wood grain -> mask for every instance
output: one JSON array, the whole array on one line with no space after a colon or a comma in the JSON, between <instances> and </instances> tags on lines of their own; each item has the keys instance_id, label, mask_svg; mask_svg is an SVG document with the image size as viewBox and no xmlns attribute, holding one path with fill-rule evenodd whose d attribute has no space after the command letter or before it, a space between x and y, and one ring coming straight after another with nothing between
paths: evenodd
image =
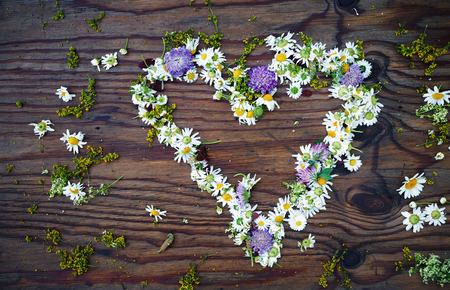
<instances>
[{"instance_id":1,"label":"wood grain","mask_svg":"<svg viewBox=\"0 0 450 290\"><path fill-rule=\"evenodd\" d=\"M161 39L166 31L185 31L189 27L211 34L215 28L207 20L209 13L202 0L189 6L187 1L60 1L66 18L56 21L50 18L55 15L54 2L46 1L44 9L36 1L7 0L0 2L0 171L0 284L2 289L178 289L180 277L187 272L189 264L198 262L203 254L219 253L198 266L202 289L322 289L317 283L323 271L322 266L344 242L351 250L354 267L346 267L354 289L441 289L434 284L424 285L419 276L398 275L394 263L402 258L401 248L408 246L413 252L434 253L448 259L450 239L447 224L440 227L427 226L418 233L406 232L401 212L408 210L408 202L396 193L404 177L423 171L435 181L415 201L437 202L441 196L448 196L449 160L447 146L415 147L425 141L431 122L415 117L415 111L424 101L415 88L422 84L450 89L449 73L450 55L440 56L431 78L423 75L426 66L416 59L408 59L397 53L395 46L401 44L409 45L427 26L428 43L442 48L450 39L450 1L360 1L355 10L341 8L333 0L289 1L245 1L233 0L211 1L223 35L222 48L229 62L238 58L243 50L243 38L302 31L313 39L327 44L327 48L343 47L347 41L363 40L366 57L377 69L368 83L388 81L378 96L384 108L376 125L362 128L363 134L357 134L354 145L364 151L361 170L352 174L339 165L327 209L310 219L305 232L294 232L287 228L279 268L251 267L249 260L242 257L243 252L224 232L231 219L228 212L218 216L215 211L215 200L199 190L189 177L189 165L173 162L173 149L154 143L150 149L145 141L147 128L141 121L133 119L138 112L128 96L129 82L137 79L141 57L154 58L161 55L163 47ZM166 84L164 92L177 107L174 117L179 127L191 127L201 135L203 141L223 141L211 147L211 164L236 184L238 172L255 174L262 179L252 192L252 202L267 213L287 191L280 181L295 181L295 154L300 147L325 136L325 128L321 124L326 112L340 109L341 101L329 98L327 89L313 90L312 97L293 100L283 93L287 86L280 86L276 98L281 109L266 114L253 126L240 126L232 115L228 103L212 101L214 89L200 81L190 85L179 82ZM103 146L107 152L117 152L121 158L111 163L91 167L91 183L96 186L126 176L111 189L109 196L97 197L86 205L75 208L65 196L48 200L46 193L51 186L50 176L41 175L42 167L51 169L54 164L72 164L73 155L59 139L66 129L84 132L89 146ZM99 266L74 279L70 270L60 270L58 256L45 252L43 230L48 228L61 230L63 241L58 248L69 249L78 244L85 245L107 229L126 237L127 248L116 251L94 242L95 253L90 264ZM62 85L78 95L88 84L88 75L96 79L97 102L83 119L57 117L56 110L66 105L53 93ZM111 70L98 73L89 60L123 48L129 37L128 55L119 57L119 65ZM28 124L48 118L54 123L55 132L49 132L39 141ZM248 58L248 67L267 63L273 56L266 48L260 46ZM167 216L155 227L144 209L148 203L167 211ZM316 249L301 253L296 243L310 233L316 236ZM81 61L76 70L70 70L66 63L69 46L75 47ZM107 14L100 25L102 32L93 31L83 19L97 18L101 10ZM175 241L166 252L155 254L169 233L175 233ZM404 20L409 33L396 37L394 32ZM329 277L329 289L339 288L335 277ZM34 202L40 212L31 215L26 211ZM441 150L447 157L437 162L433 158ZM6 173L7 163L16 165L11 173ZM39 238L29 244L25 240L26 235ZM23 108L16 107L16 101L26 102ZM407 66L412 60L416 63L413 70ZM189 224L183 224L183 218L192 218ZM149 285L144 287L139 283L148 279ZM44 177L44 186L36 183Z\"/></svg>"}]
</instances>

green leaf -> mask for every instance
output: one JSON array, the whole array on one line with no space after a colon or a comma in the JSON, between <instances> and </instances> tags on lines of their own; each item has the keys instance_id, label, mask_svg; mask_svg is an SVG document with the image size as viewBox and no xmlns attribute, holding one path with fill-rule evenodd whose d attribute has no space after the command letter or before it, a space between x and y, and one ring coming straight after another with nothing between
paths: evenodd
<instances>
[{"instance_id":1,"label":"green leaf","mask_svg":"<svg viewBox=\"0 0 450 290\"><path fill-rule=\"evenodd\" d=\"M314 145L318 144L323 142L323 140L321 139L317 139L314 143Z\"/></svg>"},{"instance_id":2,"label":"green leaf","mask_svg":"<svg viewBox=\"0 0 450 290\"><path fill-rule=\"evenodd\" d=\"M322 178L326 180L331 180L334 178L330 176L330 175L333 170L333 168L327 168L323 170L318 174L318 177Z\"/></svg>"},{"instance_id":3,"label":"green leaf","mask_svg":"<svg viewBox=\"0 0 450 290\"><path fill-rule=\"evenodd\" d=\"M243 195L245 203L248 203L250 197L250 193L244 188L244 193Z\"/></svg>"}]
</instances>

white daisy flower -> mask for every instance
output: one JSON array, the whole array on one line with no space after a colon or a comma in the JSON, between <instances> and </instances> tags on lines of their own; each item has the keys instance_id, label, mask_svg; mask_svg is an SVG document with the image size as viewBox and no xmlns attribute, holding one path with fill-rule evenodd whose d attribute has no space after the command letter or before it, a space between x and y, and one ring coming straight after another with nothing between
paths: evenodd
<instances>
[{"instance_id":1,"label":"white daisy flower","mask_svg":"<svg viewBox=\"0 0 450 290\"><path fill-rule=\"evenodd\" d=\"M97 68L100 73L99 60L95 58L91 60L91 63L92 65L97 67Z\"/></svg>"},{"instance_id":2,"label":"white daisy flower","mask_svg":"<svg viewBox=\"0 0 450 290\"><path fill-rule=\"evenodd\" d=\"M139 108L138 106L138 114L142 121L143 122L147 125L151 125L155 124L156 120L156 118L152 117L153 118L149 118L150 115L147 113L149 113L145 108L140 106Z\"/></svg>"},{"instance_id":3,"label":"white daisy flower","mask_svg":"<svg viewBox=\"0 0 450 290\"><path fill-rule=\"evenodd\" d=\"M425 218L423 213L421 212L421 208L419 207L413 209L413 214L412 214L408 212L404 212L400 213L407 219L403 220L403 224L406 225L406 231L409 231L412 227L414 233L418 232L423 228L424 218Z\"/></svg>"},{"instance_id":4,"label":"white daisy flower","mask_svg":"<svg viewBox=\"0 0 450 290\"><path fill-rule=\"evenodd\" d=\"M445 157L443 153L442 152L438 152L434 158L436 160L441 160Z\"/></svg>"},{"instance_id":5,"label":"white daisy flower","mask_svg":"<svg viewBox=\"0 0 450 290\"><path fill-rule=\"evenodd\" d=\"M435 203L430 205L429 205L424 209L425 221L429 223L429 225L439 226L443 224L445 224L446 217L444 212L445 208L439 208L437 204Z\"/></svg>"},{"instance_id":6,"label":"white daisy flower","mask_svg":"<svg viewBox=\"0 0 450 290\"><path fill-rule=\"evenodd\" d=\"M199 66L205 67L207 63L211 63L212 62L212 58L214 54L214 48L204 48L199 51L199 54L196 55L194 59Z\"/></svg>"},{"instance_id":7,"label":"white daisy flower","mask_svg":"<svg viewBox=\"0 0 450 290\"><path fill-rule=\"evenodd\" d=\"M268 266L272 267L274 263L276 263L278 258L281 258L281 252L280 245L279 245L276 243L274 243L270 250L260 255L260 264L264 267Z\"/></svg>"},{"instance_id":8,"label":"white daisy flower","mask_svg":"<svg viewBox=\"0 0 450 290\"><path fill-rule=\"evenodd\" d=\"M308 72L304 68L300 70L296 79L301 85L305 85L309 84L311 80Z\"/></svg>"},{"instance_id":9,"label":"white daisy flower","mask_svg":"<svg viewBox=\"0 0 450 290\"><path fill-rule=\"evenodd\" d=\"M302 90L300 82L291 82L289 88L287 88L287 93L290 98L297 99L302 95Z\"/></svg>"},{"instance_id":10,"label":"white daisy flower","mask_svg":"<svg viewBox=\"0 0 450 290\"><path fill-rule=\"evenodd\" d=\"M325 52L326 44L321 44L323 43L319 42L311 45L311 51L313 55L314 53L315 58L321 63L325 55Z\"/></svg>"},{"instance_id":11,"label":"white daisy flower","mask_svg":"<svg viewBox=\"0 0 450 290\"><path fill-rule=\"evenodd\" d=\"M288 67L282 66L279 66L275 67L268 67L276 73L278 80L281 85L288 76L289 72L287 68Z\"/></svg>"},{"instance_id":12,"label":"white daisy flower","mask_svg":"<svg viewBox=\"0 0 450 290\"><path fill-rule=\"evenodd\" d=\"M358 65L364 78L366 78L370 76L372 68L371 64L367 61L363 59L364 60L361 60L357 61L357 65Z\"/></svg>"},{"instance_id":13,"label":"white daisy flower","mask_svg":"<svg viewBox=\"0 0 450 290\"><path fill-rule=\"evenodd\" d=\"M302 242L298 242L298 247L300 247L302 252L303 252L309 248L314 248L315 240L315 236L312 236L310 233L308 237L308 238L303 239Z\"/></svg>"},{"instance_id":14,"label":"white daisy flower","mask_svg":"<svg viewBox=\"0 0 450 290\"><path fill-rule=\"evenodd\" d=\"M293 62L290 58L294 53L291 51L282 51L275 54L272 60L271 67L274 68L278 67L283 66L287 67L288 65L293 63Z\"/></svg>"},{"instance_id":15,"label":"white daisy flower","mask_svg":"<svg viewBox=\"0 0 450 290\"><path fill-rule=\"evenodd\" d=\"M146 211L149 212L149 215L155 217L156 222L158 222L158 219L162 220L162 216L165 216L167 211L162 211L159 209L158 209L152 205L151 206L147 205Z\"/></svg>"},{"instance_id":16,"label":"white daisy flower","mask_svg":"<svg viewBox=\"0 0 450 290\"><path fill-rule=\"evenodd\" d=\"M178 162L179 164L182 160L185 163L189 163L192 157L193 158L194 157L196 152L197 152L196 148L190 145L185 145L181 143L176 147L177 151L175 152L175 156L174 160Z\"/></svg>"},{"instance_id":17,"label":"white daisy flower","mask_svg":"<svg viewBox=\"0 0 450 290\"><path fill-rule=\"evenodd\" d=\"M39 139L44 136L47 131L55 131L54 129L49 126L51 125L55 125L49 120L42 120L42 121L36 124L37 123L30 123L29 125L35 126L34 129L34 133L39 136Z\"/></svg>"},{"instance_id":18,"label":"white daisy flower","mask_svg":"<svg viewBox=\"0 0 450 290\"><path fill-rule=\"evenodd\" d=\"M61 86L61 88L57 90L55 94L61 99L65 102L69 102L74 96L75 98L75 94L69 94L69 93L66 87Z\"/></svg>"},{"instance_id":19,"label":"white daisy flower","mask_svg":"<svg viewBox=\"0 0 450 290\"><path fill-rule=\"evenodd\" d=\"M318 198L321 202L318 204L321 205L326 203L325 198L329 199L331 198L328 194L326 190L324 190L324 188L320 186L317 186L307 192L307 196L309 196L313 199L318 200ZM331 192L331 188L329 187L328 188Z\"/></svg>"},{"instance_id":20,"label":"white daisy flower","mask_svg":"<svg viewBox=\"0 0 450 290\"><path fill-rule=\"evenodd\" d=\"M254 107L252 105L243 117L244 117L245 124L246 122L249 126L252 125L256 125L256 120L257 122L254 111Z\"/></svg>"},{"instance_id":21,"label":"white daisy flower","mask_svg":"<svg viewBox=\"0 0 450 290\"><path fill-rule=\"evenodd\" d=\"M377 121L376 115L375 113L371 111L366 111L363 117L363 124L367 126L370 126L376 123Z\"/></svg>"},{"instance_id":22,"label":"white daisy flower","mask_svg":"<svg viewBox=\"0 0 450 290\"><path fill-rule=\"evenodd\" d=\"M215 69L210 69L208 70L202 69L200 75L208 85L213 85L214 82L216 78L221 76L221 72Z\"/></svg>"},{"instance_id":23,"label":"white daisy flower","mask_svg":"<svg viewBox=\"0 0 450 290\"><path fill-rule=\"evenodd\" d=\"M105 70L109 70L112 67L117 65L118 64L117 57L117 52L113 53L115 54L106 54L106 55L101 57L102 59L101 61L104 66Z\"/></svg>"},{"instance_id":24,"label":"white daisy flower","mask_svg":"<svg viewBox=\"0 0 450 290\"><path fill-rule=\"evenodd\" d=\"M352 97L352 95L347 87L343 85L335 84L330 88L327 90L331 92L331 95L332 97L346 101Z\"/></svg>"},{"instance_id":25,"label":"white daisy flower","mask_svg":"<svg viewBox=\"0 0 450 290\"><path fill-rule=\"evenodd\" d=\"M183 128L181 134L176 135L176 140L175 138L173 147L189 145L190 146L197 146L201 144L200 137L198 136L199 134L198 132L192 135L193 128Z\"/></svg>"},{"instance_id":26,"label":"white daisy flower","mask_svg":"<svg viewBox=\"0 0 450 290\"><path fill-rule=\"evenodd\" d=\"M328 75L333 72L337 70L338 68L338 67L334 62L329 59L328 59L322 63L322 67L321 70L324 74Z\"/></svg>"},{"instance_id":27,"label":"white daisy flower","mask_svg":"<svg viewBox=\"0 0 450 290\"><path fill-rule=\"evenodd\" d=\"M302 231L306 226L307 222L306 218L302 212L301 210L292 210L292 208L289 212L289 218L285 220L288 221L291 228L292 229L296 231Z\"/></svg>"},{"instance_id":28,"label":"white daisy flower","mask_svg":"<svg viewBox=\"0 0 450 290\"><path fill-rule=\"evenodd\" d=\"M160 132L158 135L158 139L160 143L164 143L172 145L176 139L176 135L181 134L181 130L175 125L175 123L168 122L167 124L160 128Z\"/></svg>"},{"instance_id":29,"label":"white daisy flower","mask_svg":"<svg viewBox=\"0 0 450 290\"><path fill-rule=\"evenodd\" d=\"M223 190L223 194L217 197L217 201L218 203L221 202L223 207L226 205L230 205L230 203L234 202L235 196L236 198L236 193L230 188L227 190Z\"/></svg>"},{"instance_id":30,"label":"white daisy flower","mask_svg":"<svg viewBox=\"0 0 450 290\"><path fill-rule=\"evenodd\" d=\"M274 223L271 223L269 228L269 232L272 234L275 239L281 239L285 237L285 231L284 226L282 223L278 224Z\"/></svg>"},{"instance_id":31,"label":"white daisy flower","mask_svg":"<svg viewBox=\"0 0 450 290\"><path fill-rule=\"evenodd\" d=\"M190 50L190 53L194 55L196 53L197 47L199 44L199 38L188 38L186 41L186 49Z\"/></svg>"},{"instance_id":32,"label":"white daisy flower","mask_svg":"<svg viewBox=\"0 0 450 290\"><path fill-rule=\"evenodd\" d=\"M297 62L302 64L306 66L307 68L309 65L309 64L311 56L310 48L309 48L305 45L302 46L298 46L297 49L298 49L295 55L295 58L299 60Z\"/></svg>"},{"instance_id":33,"label":"white daisy flower","mask_svg":"<svg viewBox=\"0 0 450 290\"><path fill-rule=\"evenodd\" d=\"M261 215L256 219L254 221L255 223L258 228L258 230L263 230L267 229L270 225L268 218L262 215Z\"/></svg>"},{"instance_id":34,"label":"white daisy flower","mask_svg":"<svg viewBox=\"0 0 450 290\"><path fill-rule=\"evenodd\" d=\"M398 190L400 195L404 193L404 197L405 199L418 196L421 192L423 188L423 184L426 182L426 178L423 177L424 173L421 174L417 173L411 178L409 178L405 176L405 180L402 185Z\"/></svg>"},{"instance_id":35,"label":"white daisy flower","mask_svg":"<svg viewBox=\"0 0 450 290\"><path fill-rule=\"evenodd\" d=\"M247 191L251 190L256 183L257 183L262 179L260 178L256 179L256 173L252 178L250 174L246 175L248 176L244 176L241 182L241 183Z\"/></svg>"},{"instance_id":36,"label":"white daisy flower","mask_svg":"<svg viewBox=\"0 0 450 290\"><path fill-rule=\"evenodd\" d=\"M191 83L195 82L198 78L198 76L197 69L195 68L192 69L187 71L183 78L186 83Z\"/></svg>"},{"instance_id":37,"label":"white daisy flower","mask_svg":"<svg viewBox=\"0 0 450 290\"><path fill-rule=\"evenodd\" d=\"M212 189L216 188L218 184L222 183L223 179L223 175L219 173L222 171L220 170L222 169L218 168L214 170L213 165L206 170L206 174L205 178L199 179L198 178L197 183L199 187L209 191L211 189Z\"/></svg>"},{"instance_id":38,"label":"white daisy flower","mask_svg":"<svg viewBox=\"0 0 450 290\"><path fill-rule=\"evenodd\" d=\"M276 101L273 99L273 95L274 95L276 91L276 87L273 91L260 97L256 100L256 104L259 105L265 105L269 111L273 111L275 106L276 106L279 108L280 108Z\"/></svg>"},{"instance_id":39,"label":"white daisy flower","mask_svg":"<svg viewBox=\"0 0 450 290\"><path fill-rule=\"evenodd\" d=\"M83 183L82 185L79 181L76 185L76 183L70 183L70 181L68 181L68 185L63 188L63 193L64 195L69 197L71 200L75 200L75 201L85 196L87 194L81 190L85 189L84 188Z\"/></svg>"},{"instance_id":40,"label":"white daisy flower","mask_svg":"<svg viewBox=\"0 0 450 290\"><path fill-rule=\"evenodd\" d=\"M66 142L67 142L67 148L70 152L71 151L73 150L74 155L79 153L78 147L82 148L84 147L82 146L87 144L87 142L83 142L84 134L81 132L70 134L69 130L67 129L66 133L67 134L63 133L63 137L60 138L61 141Z\"/></svg>"},{"instance_id":41,"label":"white daisy flower","mask_svg":"<svg viewBox=\"0 0 450 290\"><path fill-rule=\"evenodd\" d=\"M284 33L279 37L269 36L265 39L266 45L271 48L269 49L271 50L279 52L284 51L289 51L293 49L297 41L294 39L292 39L293 33L288 32L285 36Z\"/></svg>"},{"instance_id":42,"label":"white daisy flower","mask_svg":"<svg viewBox=\"0 0 450 290\"><path fill-rule=\"evenodd\" d=\"M231 69L230 68L230 72L232 72L233 79L237 80L237 79L241 78L245 78L247 76L247 72L248 72L250 68L242 68L241 66L237 66Z\"/></svg>"},{"instance_id":43,"label":"white daisy flower","mask_svg":"<svg viewBox=\"0 0 450 290\"><path fill-rule=\"evenodd\" d=\"M223 76L216 76L216 77L214 80L214 88L219 91L229 91L230 89L230 82L228 79L226 80L221 77Z\"/></svg>"},{"instance_id":44,"label":"white daisy flower","mask_svg":"<svg viewBox=\"0 0 450 290\"><path fill-rule=\"evenodd\" d=\"M361 159L360 161L360 156L356 156L352 154L353 155L348 154L348 155L344 162L344 166L351 172L356 171L361 167L362 163Z\"/></svg>"},{"instance_id":45,"label":"white daisy flower","mask_svg":"<svg viewBox=\"0 0 450 290\"><path fill-rule=\"evenodd\" d=\"M285 211L281 211L279 208L275 207L273 212L271 211L269 211L268 216L269 220L273 223L275 224L279 224L283 222L285 217L286 213Z\"/></svg>"},{"instance_id":46,"label":"white daisy flower","mask_svg":"<svg viewBox=\"0 0 450 290\"><path fill-rule=\"evenodd\" d=\"M234 240L234 244L237 245L242 245L243 242L247 237L246 233L242 232L240 233L239 233L235 236Z\"/></svg>"},{"instance_id":47,"label":"white daisy flower","mask_svg":"<svg viewBox=\"0 0 450 290\"><path fill-rule=\"evenodd\" d=\"M449 102L450 95L450 91L448 91L440 92L438 87L435 86L433 90L432 91L429 87L427 90L427 94L426 92L423 96L428 104L435 105L444 105L444 104Z\"/></svg>"},{"instance_id":48,"label":"white daisy flower","mask_svg":"<svg viewBox=\"0 0 450 290\"><path fill-rule=\"evenodd\" d=\"M218 181L216 185L211 194L211 195L215 197L216 196L223 190L231 187L231 184L227 182L226 183L227 177L223 177L221 181Z\"/></svg>"}]
</instances>

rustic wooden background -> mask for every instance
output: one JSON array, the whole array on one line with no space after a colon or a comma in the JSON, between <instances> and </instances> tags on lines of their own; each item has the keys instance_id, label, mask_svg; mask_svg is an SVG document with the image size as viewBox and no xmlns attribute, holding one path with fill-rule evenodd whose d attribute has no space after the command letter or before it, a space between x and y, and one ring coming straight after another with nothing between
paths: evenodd
<instances>
[{"instance_id":1,"label":"rustic wooden background","mask_svg":"<svg viewBox=\"0 0 450 290\"><path fill-rule=\"evenodd\" d=\"M428 24L428 42L441 48L450 40L450 1L366 0L343 9L332 0L286 1L247 1L231 0L211 1L224 37L222 44L228 61L239 57L243 50L242 39L256 35L262 38L268 35L302 31L314 39L327 44L327 48L344 47L347 41L363 40L366 56L378 68L369 82L388 81L378 96L385 106L376 125L362 128L364 132L356 137L354 145L364 151L361 170L353 174L339 166L327 210L310 219L304 232L294 232L287 227L279 268L252 267L240 247L234 245L224 232L230 219L228 211L219 217L215 211L216 200L199 190L189 177L189 165L173 162L174 151L155 142L150 149L145 141L147 128L140 120L132 119L138 114L128 95L129 83L137 78L141 56L152 59L161 55L163 47L161 39L166 31L193 29L211 34L214 26L207 19L209 13L203 2L198 0L190 7L188 0L108 1L60 1L66 18L57 21L50 19L55 14L54 1L3 0L0 4L0 149L0 286L4 289L178 289L180 277L205 253L218 255L198 265L202 289L244 288L249 289L321 289L317 282L323 271L322 266L344 242L361 262L347 270L354 289L439 289L435 284L423 285L419 274L412 277L396 272L394 262L402 259L402 248L408 246L413 252L434 253L448 259L450 238L447 224L440 227L427 226L418 233L406 232L401 212L409 210L408 203L395 192L405 177L424 171L436 184L426 186L416 201L437 202L442 195L448 198L449 152L445 144L427 149L415 146L425 141L432 122L415 117L414 110L424 102L415 89L422 84L450 89L449 73L450 55L441 56L431 77L424 77L425 65L414 58L416 69L407 68L411 60L396 53L395 45L410 45ZM180 127L192 127L206 141L223 140L220 144L211 146L211 163L236 184L235 173L255 173L262 179L252 192L252 201L267 213L287 191L281 182L295 180L294 155L303 146L325 136L325 130L321 123L326 112L340 109L341 101L329 98L326 89L314 91L310 98L288 99L283 85L275 97L282 109L264 115L255 126L240 125L234 119L227 102L212 101L214 89L198 80L195 84L169 83L164 87L170 103L176 103L175 120ZM72 164L73 155L59 139L66 130L86 133L85 141L92 146L103 146L106 151L121 154L117 161L108 164L94 165L91 169L91 184L96 185L124 176L111 190L109 196L96 198L87 205L75 207L68 198L59 197L49 200L46 194L51 185L50 176L41 175L42 167L51 169L54 164ZM60 230L64 241L56 249L69 249L78 244L85 245L108 229L126 237L127 247L116 251L94 242L95 253L89 263L99 266L76 278L67 270L60 270L58 256L43 250L43 230L48 228ZM58 117L55 111L66 105L54 94L61 85L78 95L88 85L87 75L96 79L97 102L84 118ZM119 55L119 66L100 73L90 63L91 58L117 51L125 45L129 37L128 56ZM38 140L29 124L48 118L53 122L55 131ZM266 64L273 55L261 46L249 58L248 66ZM150 203L168 212L156 228L144 209ZM316 236L316 248L302 254L296 244L310 233ZM76 70L70 70L66 62L70 46L75 47L81 60ZM97 18L101 10L107 14L100 25L102 32L93 31L83 19ZM175 233L175 242L166 252L155 254L169 233ZM409 34L396 36L394 32L404 20ZM329 278L329 289L338 288L337 275ZM35 202L40 212L31 215L26 211ZM441 162L432 159L440 150L447 156ZM7 163L16 165L11 173L6 173ZM29 244L25 240L26 235L38 238ZM16 107L16 101L26 102L23 108ZM183 218L192 218L189 224L183 224ZM139 283L145 279L150 283L144 287ZM44 177L45 185L37 184ZM345 5L352 1L339 0ZM41 29L44 20L49 24Z\"/></svg>"}]
</instances>

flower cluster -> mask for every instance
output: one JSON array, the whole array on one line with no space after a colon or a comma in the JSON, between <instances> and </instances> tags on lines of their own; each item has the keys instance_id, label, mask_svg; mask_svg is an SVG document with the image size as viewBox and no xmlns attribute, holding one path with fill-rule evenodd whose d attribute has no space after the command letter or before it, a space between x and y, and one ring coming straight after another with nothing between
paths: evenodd
<instances>
[{"instance_id":1,"label":"flower cluster","mask_svg":"<svg viewBox=\"0 0 450 290\"><path fill-rule=\"evenodd\" d=\"M66 250L59 250L55 253L60 256L60 263L61 269L71 268L74 272L73 271L73 276L75 277L84 273L88 271L89 263L89 259L91 255L95 252L93 247L89 244L85 247L79 245L72 249L71 252L73 256L69 255Z\"/></svg>"},{"instance_id":2,"label":"flower cluster","mask_svg":"<svg viewBox=\"0 0 450 290\"><path fill-rule=\"evenodd\" d=\"M105 245L106 247L121 248L121 247L125 248L126 244L125 239L125 237L123 236L116 238L114 232L114 230L112 231L105 230L103 233L102 237L102 241Z\"/></svg>"},{"instance_id":3,"label":"flower cluster","mask_svg":"<svg viewBox=\"0 0 450 290\"><path fill-rule=\"evenodd\" d=\"M431 253L427 259L422 253L415 253L415 266L410 268L409 273L410 276L415 273L419 272L422 277L425 284L428 284L429 280L434 281L436 278L436 283L442 287L447 283L450 283L450 259L445 259L443 263L439 260L439 256L432 254Z\"/></svg>"},{"instance_id":4,"label":"flower cluster","mask_svg":"<svg viewBox=\"0 0 450 290\"><path fill-rule=\"evenodd\" d=\"M198 39L189 38L189 32L181 38L186 40L159 58L152 60L144 60L146 75L130 86L131 100L139 108L139 116L145 124L153 126L159 142L175 149L175 161L191 164L191 178L202 191L206 191L214 197L221 206L217 206L217 213L222 214L222 207L227 207L231 213L232 219L226 232L236 245L244 245L245 256L265 267L274 265L281 256L282 240L285 235L284 222L288 223L291 229L301 231L305 229L308 218L325 209L325 201L330 198L332 179L335 175L331 175L337 161L345 160L345 166L351 171L358 170L362 163L359 157L350 154L354 129L361 125L371 125L376 123L378 114L383 106L375 96L374 88L362 85L363 79L370 75L371 67L363 58L361 42L347 44L344 50L334 49L326 53L324 44L319 43L313 44L311 39L302 34L303 46L298 45L290 33L279 37L269 36L264 40L271 50L276 52L271 64L250 69L244 67L245 55L260 42L254 39L235 67L224 69L225 57L219 48L203 48L193 57L198 45ZM301 153L293 156L297 158L297 182L284 184L291 190L290 195L280 198L276 206L266 216L249 202L252 189L260 179L248 174L235 186L228 183L220 168L215 168L208 163L207 152L201 143L199 133L194 133L192 128L179 128L171 117L166 95L156 95L156 90L163 87L163 82L176 79L191 82L198 78L195 64L201 68L200 76L207 83L215 87L214 99L226 98L230 102L233 112L241 124L255 125L257 117L262 115L264 106L270 111L279 106L273 98L278 82L291 81L291 85L288 94L297 99L302 93L302 86L309 84L317 69L333 77L334 84L330 91L332 96L346 101L342 111L328 114L324 121L327 131L325 139L314 144L300 147ZM302 251L314 247L315 239L311 234L298 245ZM149 206L147 210L157 220L166 213ZM226 70L229 79L224 79L222 71Z\"/></svg>"}]
</instances>

